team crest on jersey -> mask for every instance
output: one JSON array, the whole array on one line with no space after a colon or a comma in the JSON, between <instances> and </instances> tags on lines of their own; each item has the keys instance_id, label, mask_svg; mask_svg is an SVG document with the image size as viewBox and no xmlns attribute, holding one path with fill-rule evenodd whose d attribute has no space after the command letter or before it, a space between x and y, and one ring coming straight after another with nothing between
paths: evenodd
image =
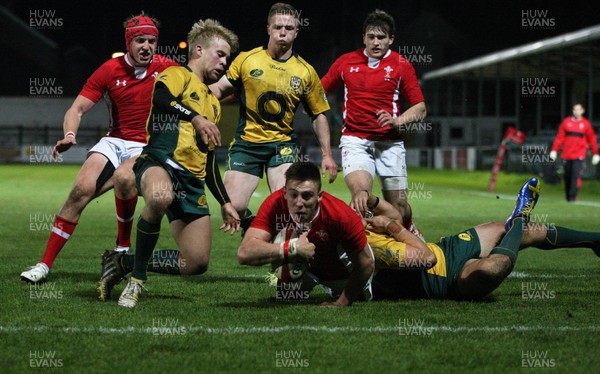
<instances>
[{"instance_id":1,"label":"team crest on jersey","mask_svg":"<svg viewBox=\"0 0 600 374\"><path fill-rule=\"evenodd\" d=\"M467 241L471 241L472 237L469 233L465 232L461 233L457 236L462 240Z\"/></svg>"},{"instance_id":2,"label":"team crest on jersey","mask_svg":"<svg viewBox=\"0 0 600 374\"><path fill-rule=\"evenodd\" d=\"M281 147L280 154L283 155L288 155L292 154L292 148L290 147L283 147L282 149Z\"/></svg>"},{"instance_id":3,"label":"team crest on jersey","mask_svg":"<svg viewBox=\"0 0 600 374\"><path fill-rule=\"evenodd\" d=\"M391 73L394 69L389 66L387 66L383 69L386 71L386 76L385 74L384 78L386 81L391 79Z\"/></svg>"},{"instance_id":4,"label":"team crest on jersey","mask_svg":"<svg viewBox=\"0 0 600 374\"><path fill-rule=\"evenodd\" d=\"M324 230L322 229L317 231L316 230L316 235L319 237L322 242L327 242L329 239L328 233Z\"/></svg>"},{"instance_id":5,"label":"team crest on jersey","mask_svg":"<svg viewBox=\"0 0 600 374\"><path fill-rule=\"evenodd\" d=\"M199 96L196 92L192 92L190 95L190 99L197 102L200 100Z\"/></svg>"},{"instance_id":6,"label":"team crest on jersey","mask_svg":"<svg viewBox=\"0 0 600 374\"><path fill-rule=\"evenodd\" d=\"M260 77L264 72L262 69L254 69L249 72L250 76L254 78Z\"/></svg>"},{"instance_id":7,"label":"team crest on jersey","mask_svg":"<svg viewBox=\"0 0 600 374\"><path fill-rule=\"evenodd\" d=\"M300 77L294 76L293 75L290 79L290 86L293 90L297 90L300 86L302 81Z\"/></svg>"},{"instance_id":8,"label":"team crest on jersey","mask_svg":"<svg viewBox=\"0 0 600 374\"><path fill-rule=\"evenodd\" d=\"M206 208L207 206L207 200L206 195L203 195L199 197L198 202L198 206L202 208Z\"/></svg>"}]
</instances>

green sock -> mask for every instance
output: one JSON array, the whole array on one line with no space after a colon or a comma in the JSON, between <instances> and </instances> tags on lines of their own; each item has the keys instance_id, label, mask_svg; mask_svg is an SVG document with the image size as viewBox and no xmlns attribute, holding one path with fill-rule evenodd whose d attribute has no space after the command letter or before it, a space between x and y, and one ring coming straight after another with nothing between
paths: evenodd
<instances>
[{"instance_id":1,"label":"green sock","mask_svg":"<svg viewBox=\"0 0 600 374\"><path fill-rule=\"evenodd\" d=\"M491 254L501 254L505 255L509 257L513 266L515 264L523 234L523 221L522 217L518 217L513 220L513 223L510 229L505 235L499 244L499 245L492 249Z\"/></svg>"},{"instance_id":2,"label":"green sock","mask_svg":"<svg viewBox=\"0 0 600 374\"><path fill-rule=\"evenodd\" d=\"M578 231L559 226L550 223L547 227L547 234L543 243L535 247L544 250L550 250L560 248L590 248L595 249L600 248L600 232L588 232Z\"/></svg>"},{"instance_id":3,"label":"green sock","mask_svg":"<svg viewBox=\"0 0 600 374\"><path fill-rule=\"evenodd\" d=\"M147 275L146 273L149 260L156 245L160 232L160 223L156 224L149 223L140 217L138 221L137 227L136 250L134 255L135 257L135 262L131 276L143 281L147 281Z\"/></svg>"},{"instance_id":4,"label":"green sock","mask_svg":"<svg viewBox=\"0 0 600 374\"><path fill-rule=\"evenodd\" d=\"M178 275L180 274L179 260L179 256L180 252L174 249L167 249L163 250L154 251L151 258L147 268L148 271L156 273Z\"/></svg>"}]
</instances>

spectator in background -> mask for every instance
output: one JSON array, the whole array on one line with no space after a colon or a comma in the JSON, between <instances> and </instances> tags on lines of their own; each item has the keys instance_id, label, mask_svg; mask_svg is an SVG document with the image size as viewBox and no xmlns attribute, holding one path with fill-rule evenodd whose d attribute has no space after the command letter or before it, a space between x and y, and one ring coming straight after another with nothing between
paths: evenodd
<instances>
[{"instance_id":1,"label":"spectator in background","mask_svg":"<svg viewBox=\"0 0 600 374\"><path fill-rule=\"evenodd\" d=\"M567 202L575 202L581 183L581 177L584 167L584 163L589 145L593 154L592 161L592 165L597 165L600 160L597 143L597 136L589 121L583 116L585 109L581 103L575 103L572 108L573 115L565 118L560 125L557 135L553 143L550 154L550 158L554 161L557 157L557 153L562 147L561 156L563 161L565 188L566 198Z\"/></svg>"}]
</instances>

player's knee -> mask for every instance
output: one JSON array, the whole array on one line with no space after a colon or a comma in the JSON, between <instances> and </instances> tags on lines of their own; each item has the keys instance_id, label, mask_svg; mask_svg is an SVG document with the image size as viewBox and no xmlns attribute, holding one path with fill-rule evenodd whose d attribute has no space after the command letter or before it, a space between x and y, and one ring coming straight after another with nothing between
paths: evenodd
<instances>
[{"instance_id":1,"label":"player's knee","mask_svg":"<svg viewBox=\"0 0 600 374\"><path fill-rule=\"evenodd\" d=\"M146 208L157 214L164 215L170 205L173 201L173 197L171 191L153 191L148 195L144 195L145 200Z\"/></svg>"},{"instance_id":2,"label":"player's knee","mask_svg":"<svg viewBox=\"0 0 600 374\"><path fill-rule=\"evenodd\" d=\"M209 263L208 259L198 259L195 261L186 261L183 258L180 262L180 270L181 274L190 275L200 275L205 273L208 269Z\"/></svg>"},{"instance_id":3,"label":"player's knee","mask_svg":"<svg viewBox=\"0 0 600 374\"><path fill-rule=\"evenodd\" d=\"M497 284L501 283L508 275L512 270L513 265L509 257L504 255L497 255L482 264L480 271L481 275L485 278L490 282Z\"/></svg>"},{"instance_id":4,"label":"player's knee","mask_svg":"<svg viewBox=\"0 0 600 374\"><path fill-rule=\"evenodd\" d=\"M120 189L126 191L130 189L135 188L135 174L131 168L124 167L120 167L115 170L113 177L114 189Z\"/></svg>"}]
</instances>

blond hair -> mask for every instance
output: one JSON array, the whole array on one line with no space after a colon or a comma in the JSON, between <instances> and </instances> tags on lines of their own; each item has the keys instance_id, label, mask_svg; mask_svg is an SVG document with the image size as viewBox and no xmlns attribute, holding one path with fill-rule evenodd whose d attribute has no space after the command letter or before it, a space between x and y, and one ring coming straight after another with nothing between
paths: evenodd
<instances>
[{"instance_id":1,"label":"blond hair","mask_svg":"<svg viewBox=\"0 0 600 374\"><path fill-rule=\"evenodd\" d=\"M231 53L235 53L239 47L239 43L237 35L232 31L221 25L219 21L211 19L204 20L200 20L194 24L188 34L189 58L191 59L193 52L198 44L204 47L208 47L213 38L220 38L226 41L229 45L231 49Z\"/></svg>"}]
</instances>

